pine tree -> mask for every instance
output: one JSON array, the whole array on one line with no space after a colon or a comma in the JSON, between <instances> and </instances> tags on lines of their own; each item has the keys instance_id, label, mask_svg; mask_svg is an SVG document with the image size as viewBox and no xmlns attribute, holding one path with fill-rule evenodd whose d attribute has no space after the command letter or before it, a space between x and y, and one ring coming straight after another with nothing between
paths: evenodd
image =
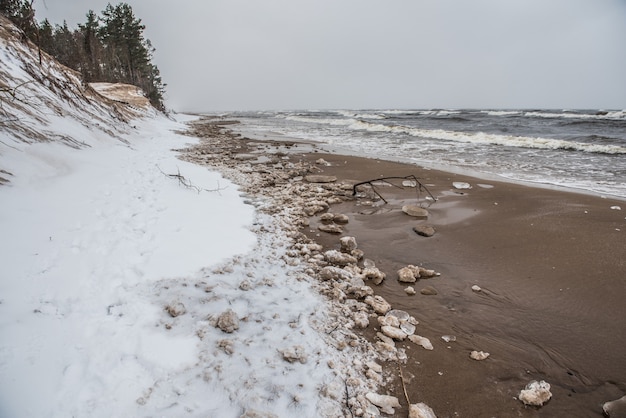
<instances>
[{"instance_id":1,"label":"pine tree","mask_svg":"<svg viewBox=\"0 0 626 418\"><path fill-rule=\"evenodd\" d=\"M80 72L86 82L102 81L107 82L120 82L136 85L144 91L146 96L156 108L163 110L163 97L166 85L162 81L159 69L152 62L153 54L155 50L149 40L144 38L143 32L146 28L135 15L130 5L123 3L113 6L109 3L99 18L91 9L86 15L86 23L78 25L78 29L71 30L66 22L53 28L47 19L37 24L34 18L33 0L0 0L0 12L9 18L23 31L25 36L33 41L63 64Z\"/></svg>"},{"instance_id":2,"label":"pine tree","mask_svg":"<svg viewBox=\"0 0 626 418\"><path fill-rule=\"evenodd\" d=\"M56 50L54 54L55 58L61 63L69 67L80 71L81 65L81 57L79 53L77 38L75 32L70 29L66 21L64 21L62 26L56 25L54 33L54 44Z\"/></svg>"},{"instance_id":3,"label":"pine tree","mask_svg":"<svg viewBox=\"0 0 626 418\"><path fill-rule=\"evenodd\" d=\"M149 41L144 38L143 33L145 26L141 23L141 19L136 18L131 7L123 2L114 7L109 3L103 12L102 25L99 31L100 38L103 42L106 58L105 63L107 75L118 81L122 81L139 86L145 91L146 95L157 108L163 108L162 99L164 87L162 83L158 69L151 62L154 49Z\"/></svg>"},{"instance_id":4,"label":"pine tree","mask_svg":"<svg viewBox=\"0 0 626 418\"><path fill-rule=\"evenodd\" d=\"M84 25L79 24L79 31L82 44L82 54L84 58L81 72L86 82L97 81L101 79L101 70L100 61L102 49L102 44L98 36L99 29L99 19L92 9L86 14L87 20Z\"/></svg>"},{"instance_id":5,"label":"pine tree","mask_svg":"<svg viewBox=\"0 0 626 418\"><path fill-rule=\"evenodd\" d=\"M39 25L39 43L40 48L49 53L50 55L55 56L55 48L54 29L52 25L48 20L49 19L44 19Z\"/></svg>"},{"instance_id":6,"label":"pine tree","mask_svg":"<svg viewBox=\"0 0 626 418\"><path fill-rule=\"evenodd\" d=\"M38 35L38 28L35 19L34 20L35 12L33 5L33 0L29 1L23 0L0 0L0 13L11 20L24 34L25 38L30 40L36 42Z\"/></svg>"},{"instance_id":7,"label":"pine tree","mask_svg":"<svg viewBox=\"0 0 626 418\"><path fill-rule=\"evenodd\" d=\"M17 16L19 10L20 10L23 0L0 0L0 14L1 14L13 21L13 18Z\"/></svg>"}]
</instances>

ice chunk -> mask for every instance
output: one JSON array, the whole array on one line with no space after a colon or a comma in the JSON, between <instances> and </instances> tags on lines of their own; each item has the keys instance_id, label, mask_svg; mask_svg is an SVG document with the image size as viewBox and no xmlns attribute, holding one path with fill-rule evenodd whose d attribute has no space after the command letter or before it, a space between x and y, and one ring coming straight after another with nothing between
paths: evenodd
<instances>
[{"instance_id":1,"label":"ice chunk","mask_svg":"<svg viewBox=\"0 0 626 418\"><path fill-rule=\"evenodd\" d=\"M387 316L393 316L397 318L400 322L407 321L409 320L410 316L406 311L395 309L388 311L386 315Z\"/></svg>"},{"instance_id":2,"label":"ice chunk","mask_svg":"<svg viewBox=\"0 0 626 418\"><path fill-rule=\"evenodd\" d=\"M424 349L429 350L433 350L434 348L432 344L428 338L417 335L409 335L408 337L410 341L414 343L423 347Z\"/></svg>"},{"instance_id":3,"label":"ice chunk","mask_svg":"<svg viewBox=\"0 0 626 418\"><path fill-rule=\"evenodd\" d=\"M414 334L416 328L415 325L414 325L407 321L403 321L400 325L400 329L406 333L407 335L411 335Z\"/></svg>"},{"instance_id":4,"label":"ice chunk","mask_svg":"<svg viewBox=\"0 0 626 418\"><path fill-rule=\"evenodd\" d=\"M521 391L518 397L520 401L527 405L541 406L545 403L550 399L552 395L550 391L550 384L542 380L543 381L532 381L526 385L525 389L521 390Z\"/></svg>"},{"instance_id":5,"label":"ice chunk","mask_svg":"<svg viewBox=\"0 0 626 418\"><path fill-rule=\"evenodd\" d=\"M403 341L407 336L407 334L399 328L398 328L391 326L386 325L381 327L381 330L383 334L391 338L396 340Z\"/></svg>"},{"instance_id":6,"label":"ice chunk","mask_svg":"<svg viewBox=\"0 0 626 418\"><path fill-rule=\"evenodd\" d=\"M470 353L470 357L475 360L480 361L485 359L489 357L490 353L475 350Z\"/></svg>"},{"instance_id":7,"label":"ice chunk","mask_svg":"<svg viewBox=\"0 0 626 418\"><path fill-rule=\"evenodd\" d=\"M365 395L371 403L380 408L383 413L393 415L395 412L394 408L398 408L401 407L397 398L393 396L386 395L382 395L370 392Z\"/></svg>"},{"instance_id":8,"label":"ice chunk","mask_svg":"<svg viewBox=\"0 0 626 418\"><path fill-rule=\"evenodd\" d=\"M415 404L411 404L409 407L409 413L408 418L437 418L434 412L430 407L423 403L419 403Z\"/></svg>"},{"instance_id":9,"label":"ice chunk","mask_svg":"<svg viewBox=\"0 0 626 418\"><path fill-rule=\"evenodd\" d=\"M471 185L469 183L465 182L453 182L453 187L455 187L457 189L471 189Z\"/></svg>"}]
</instances>

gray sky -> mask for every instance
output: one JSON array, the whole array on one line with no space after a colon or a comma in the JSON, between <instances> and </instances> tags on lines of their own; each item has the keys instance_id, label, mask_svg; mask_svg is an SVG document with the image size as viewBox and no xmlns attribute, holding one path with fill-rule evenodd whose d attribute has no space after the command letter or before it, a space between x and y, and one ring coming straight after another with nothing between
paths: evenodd
<instances>
[{"instance_id":1,"label":"gray sky","mask_svg":"<svg viewBox=\"0 0 626 418\"><path fill-rule=\"evenodd\" d=\"M368 108L587 108L626 109L626 0L223 0L127 0L146 27L145 34L156 48L155 60L167 85L167 106L180 111ZM83 22L89 8L99 14L106 6L106 0L35 0L36 17L60 24L65 19L71 27Z\"/></svg>"}]
</instances>

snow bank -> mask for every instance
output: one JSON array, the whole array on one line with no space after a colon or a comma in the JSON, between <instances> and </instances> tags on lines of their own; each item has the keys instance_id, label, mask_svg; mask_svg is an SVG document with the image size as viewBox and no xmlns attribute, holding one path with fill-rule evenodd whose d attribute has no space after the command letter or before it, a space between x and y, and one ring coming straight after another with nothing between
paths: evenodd
<instances>
[{"instance_id":1,"label":"snow bank","mask_svg":"<svg viewBox=\"0 0 626 418\"><path fill-rule=\"evenodd\" d=\"M219 175L198 166L178 160L170 149L183 146L190 139L173 133L174 124L162 118L142 122L137 134L128 137L129 146L112 141L82 151L55 144L32 144L27 152L6 148L2 159L11 163L14 176L11 185L0 187L0 252L4 261L0 264L0 416L32 416L111 415L117 407L121 415L135 415L130 408L143 393L165 374L197 364L199 339L193 334L173 335L156 326L164 308L155 299L153 290L163 280L195 276L203 268L249 251L257 240L248 227L254 220L253 208L243 203L235 187ZM180 186L177 180L164 174L179 172L199 187L216 191L197 191Z\"/></svg>"},{"instance_id":2,"label":"snow bank","mask_svg":"<svg viewBox=\"0 0 626 418\"><path fill-rule=\"evenodd\" d=\"M248 196L246 204L234 183L205 167L179 160L174 149L181 149L194 139L174 133L187 127L179 114L177 123L149 110L107 99L95 90L119 94L108 86L83 87L78 75L43 55L44 66L35 65L37 55L4 18L0 17L0 83L15 89L16 99L3 97L0 124L0 417L227 416L341 416L349 380L353 389L365 384L352 377L350 348L339 351L322 331L328 322L328 302L313 289L311 280L288 249L293 241L280 218L253 210L263 198Z\"/></svg>"}]
</instances>

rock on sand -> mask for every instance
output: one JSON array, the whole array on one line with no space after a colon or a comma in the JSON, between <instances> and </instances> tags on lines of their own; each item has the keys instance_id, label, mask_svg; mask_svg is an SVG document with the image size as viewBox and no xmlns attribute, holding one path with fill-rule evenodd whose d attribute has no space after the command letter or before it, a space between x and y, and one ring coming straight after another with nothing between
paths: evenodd
<instances>
[{"instance_id":1,"label":"rock on sand","mask_svg":"<svg viewBox=\"0 0 626 418\"><path fill-rule=\"evenodd\" d=\"M435 228L429 225L418 225L413 228L413 231L417 234L421 236L427 237L431 237L436 234Z\"/></svg>"},{"instance_id":2,"label":"rock on sand","mask_svg":"<svg viewBox=\"0 0 626 418\"><path fill-rule=\"evenodd\" d=\"M427 210L418 206L412 205L406 205L402 207L402 211L406 214L413 217L420 219L427 219L429 214Z\"/></svg>"},{"instance_id":3,"label":"rock on sand","mask_svg":"<svg viewBox=\"0 0 626 418\"><path fill-rule=\"evenodd\" d=\"M335 182L337 181L337 177L333 176L319 175L309 175L305 177L305 180L310 183L330 183Z\"/></svg>"},{"instance_id":4,"label":"rock on sand","mask_svg":"<svg viewBox=\"0 0 626 418\"><path fill-rule=\"evenodd\" d=\"M425 288L421 289L420 293L423 295L427 295L428 296L433 295L437 295L438 293L438 292L434 287L430 286L426 286Z\"/></svg>"}]
</instances>

